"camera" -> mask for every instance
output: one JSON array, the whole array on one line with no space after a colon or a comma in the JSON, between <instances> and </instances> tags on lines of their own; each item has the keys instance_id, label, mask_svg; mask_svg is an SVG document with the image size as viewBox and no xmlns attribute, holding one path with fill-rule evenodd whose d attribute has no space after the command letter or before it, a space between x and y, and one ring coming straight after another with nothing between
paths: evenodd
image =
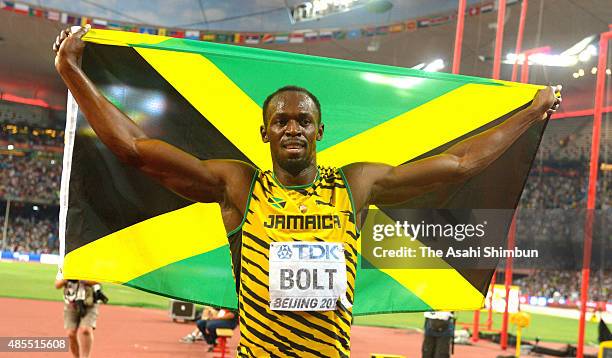
<instances>
[{"instance_id":1,"label":"camera","mask_svg":"<svg viewBox=\"0 0 612 358\"><path fill-rule=\"evenodd\" d=\"M92 286L93 288L93 299L94 303L104 303L104 304L108 303L108 298L102 291L101 285L97 284L96 284Z\"/></svg>"}]
</instances>

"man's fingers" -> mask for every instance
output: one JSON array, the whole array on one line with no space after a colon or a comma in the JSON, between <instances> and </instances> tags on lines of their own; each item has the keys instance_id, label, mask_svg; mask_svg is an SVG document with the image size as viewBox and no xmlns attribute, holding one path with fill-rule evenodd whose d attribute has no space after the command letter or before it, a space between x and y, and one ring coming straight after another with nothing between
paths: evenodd
<instances>
[{"instance_id":1,"label":"man's fingers","mask_svg":"<svg viewBox=\"0 0 612 358\"><path fill-rule=\"evenodd\" d=\"M75 36L80 39L81 38L91 29L91 25L87 24L85 26L79 27L75 32L74 29L75 27L72 28L73 31L72 31Z\"/></svg>"}]
</instances>

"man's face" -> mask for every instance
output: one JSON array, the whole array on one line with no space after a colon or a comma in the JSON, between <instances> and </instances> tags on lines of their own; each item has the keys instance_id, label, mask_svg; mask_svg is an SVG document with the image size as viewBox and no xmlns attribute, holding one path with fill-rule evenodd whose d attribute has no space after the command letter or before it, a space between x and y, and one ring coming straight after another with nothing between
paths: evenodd
<instances>
[{"instance_id":1,"label":"man's face","mask_svg":"<svg viewBox=\"0 0 612 358\"><path fill-rule=\"evenodd\" d=\"M323 126L320 122L320 114L313 100L307 95L301 92L293 91L286 91L278 94L270 101L267 112L267 127L261 126L262 139L265 143L269 142L273 161L290 172L297 173L313 162L316 154L316 141L321 139L323 132Z\"/></svg>"}]
</instances>

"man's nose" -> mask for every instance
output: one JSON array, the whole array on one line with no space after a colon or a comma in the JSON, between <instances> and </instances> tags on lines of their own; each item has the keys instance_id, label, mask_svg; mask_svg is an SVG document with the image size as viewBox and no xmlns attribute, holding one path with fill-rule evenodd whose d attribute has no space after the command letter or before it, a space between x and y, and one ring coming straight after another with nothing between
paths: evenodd
<instances>
[{"instance_id":1,"label":"man's nose","mask_svg":"<svg viewBox=\"0 0 612 358\"><path fill-rule=\"evenodd\" d=\"M286 130L287 134L292 135L297 135L301 134L301 127L298 122L299 121L293 120L289 120L287 123L287 128Z\"/></svg>"}]
</instances>

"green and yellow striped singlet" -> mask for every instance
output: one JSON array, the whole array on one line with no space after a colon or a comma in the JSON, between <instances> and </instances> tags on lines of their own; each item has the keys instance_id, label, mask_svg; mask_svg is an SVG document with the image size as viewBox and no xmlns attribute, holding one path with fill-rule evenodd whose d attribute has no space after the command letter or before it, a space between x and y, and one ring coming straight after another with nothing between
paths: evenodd
<instances>
[{"instance_id":1,"label":"green and yellow striped singlet","mask_svg":"<svg viewBox=\"0 0 612 358\"><path fill-rule=\"evenodd\" d=\"M257 171L254 176L246 214L242 225L228 235L232 254L232 260L239 298L239 309L241 338L238 353L238 357L347 357L350 353L350 330L356 268L358 231L355 222L355 215L350 190L341 169L319 167L317 176L312 184L298 187L285 187L277 181L271 171L262 172ZM270 243L275 242L330 242L343 244L347 278L345 299L337 301L336 309L329 311L274 311L270 309L269 276Z\"/></svg>"}]
</instances>

